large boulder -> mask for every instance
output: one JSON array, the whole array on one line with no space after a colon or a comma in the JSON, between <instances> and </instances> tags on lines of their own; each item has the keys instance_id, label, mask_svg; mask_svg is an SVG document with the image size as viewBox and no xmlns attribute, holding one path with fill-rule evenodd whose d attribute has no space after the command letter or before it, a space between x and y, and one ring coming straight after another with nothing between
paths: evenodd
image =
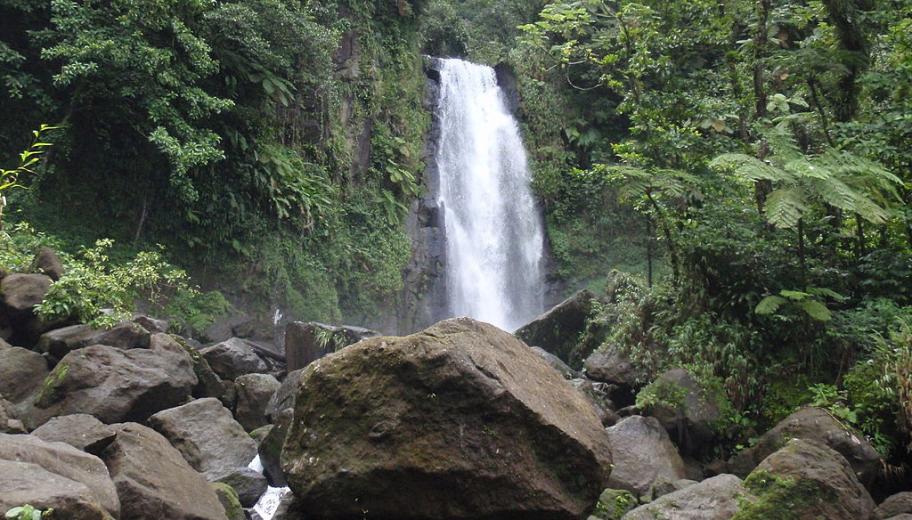
<instances>
[{"instance_id":1,"label":"large boulder","mask_svg":"<svg viewBox=\"0 0 912 520\"><path fill-rule=\"evenodd\" d=\"M12 347L5 349L0 349L0 388L2 388L3 397L14 404L21 403L36 395L49 371L46 360L38 353L18 347Z\"/></svg>"},{"instance_id":2,"label":"large boulder","mask_svg":"<svg viewBox=\"0 0 912 520\"><path fill-rule=\"evenodd\" d=\"M150 350L185 354L189 356L198 382L191 392L192 396L196 398L214 397L220 399L227 406L232 406L234 401L233 394L229 399L229 387L212 369L199 350L193 347L183 338L176 335L164 333L155 333L150 336Z\"/></svg>"},{"instance_id":3,"label":"large boulder","mask_svg":"<svg viewBox=\"0 0 912 520\"><path fill-rule=\"evenodd\" d=\"M706 387L686 369L676 368L662 373L657 379L641 390L637 397L637 405L649 415L657 418L675 441L683 453L695 455L703 454L713 449L719 426L723 416L723 407L728 403L723 393Z\"/></svg>"},{"instance_id":4,"label":"large boulder","mask_svg":"<svg viewBox=\"0 0 912 520\"><path fill-rule=\"evenodd\" d=\"M71 351L86 347L97 343L95 339L101 331L85 324L76 324L48 331L40 336L35 347L37 351L48 354L57 359L61 358Z\"/></svg>"},{"instance_id":5,"label":"large boulder","mask_svg":"<svg viewBox=\"0 0 912 520\"><path fill-rule=\"evenodd\" d=\"M42 274L27 274L15 273L3 277L0 283L0 295L5 310L15 318L34 317L33 308L43 300L53 282L51 278Z\"/></svg>"},{"instance_id":6,"label":"large boulder","mask_svg":"<svg viewBox=\"0 0 912 520\"><path fill-rule=\"evenodd\" d=\"M148 348L150 344L150 332L136 322L123 322L107 330L100 331L93 341L94 344L106 345L122 349L141 348Z\"/></svg>"},{"instance_id":7,"label":"large boulder","mask_svg":"<svg viewBox=\"0 0 912 520\"><path fill-rule=\"evenodd\" d=\"M378 332L364 328L348 326L335 326L314 322L293 322L286 325L285 340L285 353L288 371L294 371L305 367L314 361L328 354L364 339L379 336Z\"/></svg>"},{"instance_id":8,"label":"large boulder","mask_svg":"<svg viewBox=\"0 0 912 520\"><path fill-rule=\"evenodd\" d=\"M586 328L587 322L593 310L593 304L596 300L596 296L587 290L582 290L572 296L529 323L516 330L515 335L529 345L540 347L562 359L575 369L581 368L582 362L592 351L579 351L581 335Z\"/></svg>"},{"instance_id":9,"label":"large boulder","mask_svg":"<svg viewBox=\"0 0 912 520\"><path fill-rule=\"evenodd\" d=\"M585 376L589 379L613 385L612 398L622 406L632 405L635 395L635 390L646 376L643 372L637 369L629 358L619 347L609 344L592 353L585 361L583 366Z\"/></svg>"},{"instance_id":10,"label":"large boulder","mask_svg":"<svg viewBox=\"0 0 912 520\"><path fill-rule=\"evenodd\" d=\"M35 428L53 416L87 413L108 424L124 421L142 421L157 411L178 405L186 401L197 382L189 357L184 354L141 349L123 350L109 346L95 345L73 351L66 355L45 380L40 395L25 417L30 427Z\"/></svg>"},{"instance_id":11,"label":"large boulder","mask_svg":"<svg viewBox=\"0 0 912 520\"><path fill-rule=\"evenodd\" d=\"M86 414L74 414L53 418L33 431L32 435L48 442L63 442L83 451L94 454L98 454L113 441L117 431L112 427L101 422L93 416Z\"/></svg>"},{"instance_id":12,"label":"large boulder","mask_svg":"<svg viewBox=\"0 0 912 520\"><path fill-rule=\"evenodd\" d=\"M247 342L239 338L232 338L203 349L199 352L215 372L223 379L233 380L242 375L253 373L264 373L269 371L269 367L256 353Z\"/></svg>"},{"instance_id":13,"label":"large boulder","mask_svg":"<svg viewBox=\"0 0 912 520\"><path fill-rule=\"evenodd\" d=\"M518 339L490 325L462 318L441 322L420 333L402 338L385 337L364 340L310 365L302 376L292 422L282 453L283 470L305 514L326 520L356 518L368 511L376 519L476 519L491 518L577 519L592 508L607 482L611 463L610 442L591 403Z\"/></svg>"},{"instance_id":14,"label":"large boulder","mask_svg":"<svg viewBox=\"0 0 912 520\"><path fill-rule=\"evenodd\" d=\"M295 402L295 397L298 392L298 388L304 369L300 369L289 372L279 387L270 399L265 412L268 421L274 423L283 411L289 409L293 409Z\"/></svg>"},{"instance_id":15,"label":"large boulder","mask_svg":"<svg viewBox=\"0 0 912 520\"><path fill-rule=\"evenodd\" d=\"M34 306L40 303L46 295L52 283L51 277L41 274L27 274L15 273L3 277L0 284L0 309L9 329L9 336L15 344L26 345L31 345L34 340L48 325L36 317Z\"/></svg>"},{"instance_id":16,"label":"large boulder","mask_svg":"<svg viewBox=\"0 0 912 520\"><path fill-rule=\"evenodd\" d=\"M623 520L727 520L733 518L739 510L739 503L746 499L747 494L741 480L734 475L722 474L660 497L653 501L637 508L623 516ZM751 518L771 520L784 517L768 516L749 517Z\"/></svg>"},{"instance_id":17,"label":"large boulder","mask_svg":"<svg viewBox=\"0 0 912 520\"><path fill-rule=\"evenodd\" d=\"M290 428L293 417L293 410L287 409L281 412L276 418L273 426L258 446L258 453L264 474L272 486L281 487L287 486L287 482L281 464L281 454L287 434Z\"/></svg>"},{"instance_id":18,"label":"large boulder","mask_svg":"<svg viewBox=\"0 0 912 520\"><path fill-rule=\"evenodd\" d=\"M762 461L745 481L745 485L757 499L742 506L743 518L792 518L798 520L815 520L821 518L839 520L866 520L871 518L875 508L875 504L868 492L857 478L854 471L844 457L827 446L811 441L792 439L785 446Z\"/></svg>"},{"instance_id":19,"label":"large boulder","mask_svg":"<svg viewBox=\"0 0 912 520\"><path fill-rule=\"evenodd\" d=\"M58 360L71 351L91 345L104 345L122 349L143 348L148 348L150 344L150 333L138 323L130 322L122 322L109 329L104 330L96 329L84 324L73 325L48 331L40 336L36 345L36 350L46 353Z\"/></svg>"},{"instance_id":20,"label":"large boulder","mask_svg":"<svg viewBox=\"0 0 912 520\"><path fill-rule=\"evenodd\" d=\"M262 495L266 492L268 485L266 478L259 472L248 467L240 468L221 477L218 482L231 486L238 495L239 502L245 507L253 507Z\"/></svg>"},{"instance_id":21,"label":"large boulder","mask_svg":"<svg viewBox=\"0 0 912 520\"><path fill-rule=\"evenodd\" d=\"M239 469L247 466L257 453L256 443L217 398L197 399L187 404L156 413L149 418L149 424L171 442L180 452L191 466L205 475L207 479L213 482Z\"/></svg>"},{"instance_id":22,"label":"large boulder","mask_svg":"<svg viewBox=\"0 0 912 520\"><path fill-rule=\"evenodd\" d=\"M611 426L618 422L620 418L615 410L615 406L610 397L611 390L611 386L604 383L595 382L584 378L577 378L569 381L571 385L582 393L595 407L604 426Z\"/></svg>"},{"instance_id":23,"label":"large boulder","mask_svg":"<svg viewBox=\"0 0 912 520\"><path fill-rule=\"evenodd\" d=\"M2 398L0 394L0 433L28 433L24 425L20 419L18 419L18 415L12 403Z\"/></svg>"},{"instance_id":24,"label":"large boulder","mask_svg":"<svg viewBox=\"0 0 912 520\"><path fill-rule=\"evenodd\" d=\"M98 504L113 517L118 517L120 513L120 504L116 490L105 465L99 458L79 450L67 444L55 442L47 442L31 435L18 435L0 434L0 460L23 463L34 464L53 474L84 485L90 492L92 501ZM0 495L6 494L6 490L0 486Z\"/></svg>"},{"instance_id":25,"label":"large boulder","mask_svg":"<svg viewBox=\"0 0 912 520\"><path fill-rule=\"evenodd\" d=\"M239 377L235 380L237 395L235 414L237 420L248 432L269 423L266 417L266 409L272 397L281 385L272 375L264 374L248 374Z\"/></svg>"},{"instance_id":26,"label":"large boulder","mask_svg":"<svg viewBox=\"0 0 912 520\"><path fill-rule=\"evenodd\" d=\"M84 484L48 471L39 465L23 462L0 460L0 511L5 512L12 508L28 504L42 510L53 509L55 517L69 520L113 520L111 514L100 505L92 491Z\"/></svg>"},{"instance_id":27,"label":"large boulder","mask_svg":"<svg viewBox=\"0 0 912 520\"><path fill-rule=\"evenodd\" d=\"M116 487L122 506L121 520L226 520L225 511L214 491L204 477L194 470L168 441L154 430L135 423L118 424L116 438L102 453Z\"/></svg>"},{"instance_id":28,"label":"large boulder","mask_svg":"<svg viewBox=\"0 0 912 520\"><path fill-rule=\"evenodd\" d=\"M539 347L531 347L531 349L557 371L566 379L571 380L578 377L580 375L576 371L569 367L565 362L555 355Z\"/></svg>"},{"instance_id":29,"label":"large boulder","mask_svg":"<svg viewBox=\"0 0 912 520\"><path fill-rule=\"evenodd\" d=\"M33 264L33 269L41 273L46 275L54 281L59 280L65 272L65 269L62 262L58 256L51 248L45 247L40 247L37 252Z\"/></svg>"},{"instance_id":30,"label":"large boulder","mask_svg":"<svg viewBox=\"0 0 912 520\"><path fill-rule=\"evenodd\" d=\"M863 435L842 423L825 410L814 407L805 407L791 414L762 436L754 446L741 452L730 461L729 465L733 473L745 476L764 459L781 448L792 438L799 438L816 442L827 446L843 455L852 467L856 475L863 483L870 484L876 475L881 464L880 456Z\"/></svg>"},{"instance_id":31,"label":"large boulder","mask_svg":"<svg viewBox=\"0 0 912 520\"><path fill-rule=\"evenodd\" d=\"M632 416L624 419L607 430L609 435L612 448L614 465L609 482L609 487L629 491L638 496L653 496L653 486L659 483L675 482L687 476L684 462L662 426L655 418L646 418L638 416Z\"/></svg>"},{"instance_id":32,"label":"large boulder","mask_svg":"<svg viewBox=\"0 0 912 520\"><path fill-rule=\"evenodd\" d=\"M879 520L884 520L904 514L912 514L912 492L906 491L891 496L884 500L875 510L875 518Z\"/></svg>"}]
</instances>

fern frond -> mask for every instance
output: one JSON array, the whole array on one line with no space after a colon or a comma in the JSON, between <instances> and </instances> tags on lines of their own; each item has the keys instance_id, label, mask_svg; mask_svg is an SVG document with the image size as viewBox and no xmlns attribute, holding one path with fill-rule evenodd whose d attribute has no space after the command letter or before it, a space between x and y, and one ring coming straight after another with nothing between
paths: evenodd
<instances>
[{"instance_id":1,"label":"fern frond","mask_svg":"<svg viewBox=\"0 0 912 520\"><path fill-rule=\"evenodd\" d=\"M891 216L890 211L880 206L868 198L862 196L856 201L855 210L856 213L869 222L878 225L887 222Z\"/></svg>"},{"instance_id":2,"label":"fern frond","mask_svg":"<svg viewBox=\"0 0 912 520\"><path fill-rule=\"evenodd\" d=\"M800 191L790 188L782 188L774 191L768 195L764 208L767 221L771 224L777 227L787 229L794 228L807 210L807 205Z\"/></svg>"},{"instance_id":3,"label":"fern frond","mask_svg":"<svg viewBox=\"0 0 912 520\"><path fill-rule=\"evenodd\" d=\"M754 312L759 315L773 315L780 307L789 302L785 298L775 295L770 295L761 300L755 308Z\"/></svg>"},{"instance_id":4,"label":"fern frond","mask_svg":"<svg viewBox=\"0 0 912 520\"><path fill-rule=\"evenodd\" d=\"M804 157L791 161L783 167L797 178L808 178L824 180L828 179L833 175L832 171L826 168L822 167L806 157Z\"/></svg>"},{"instance_id":5,"label":"fern frond","mask_svg":"<svg viewBox=\"0 0 912 520\"><path fill-rule=\"evenodd\" d=\"M797 303L797 304L808 316L817 321L826 322L830 320L832 316L831 311L822 302L815 300L805 300Z\"/></svg>"},{"instance_id":6,"label":"fern frond","mask_svg":"<svg viewBox=\"0 0 912 520\"><path fill-rule=\"evenodd\" d=\"M830 205L843 210L853 212L857 210L858 203L861 197L855 190L834 176L830 176L824 179L811 179L812 191L815 195L820 197L823 201Z\"/></svg>"},{"instance_id":7,"label":"fern frond","mask_svg":"<svg viewBox=\"0 0 912 520\"><path fill-rule=\"evenodd\" d=\"M719 155L709 163L710 168L720 171L731 171L736 175L752 181L764 180L775 181L782 181L791 180L792 175L788 172L747 154L731 153Z\"/></svg>"}]
</instances>

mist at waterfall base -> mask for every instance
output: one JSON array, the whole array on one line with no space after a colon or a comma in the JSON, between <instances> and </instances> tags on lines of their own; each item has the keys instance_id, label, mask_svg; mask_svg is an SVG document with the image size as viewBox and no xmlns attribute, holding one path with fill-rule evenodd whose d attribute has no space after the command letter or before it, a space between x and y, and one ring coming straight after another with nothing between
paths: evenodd
<instances>
[{"instance_id":1,"label":"mist at waterfall base","mask_svg":"<svg viewBox=\"0 0 912 520\"><path fill-rule=\"evenodd\" d=\"M542 311L544 286L543 265L543 231L542 218L531 190L528 162L517 122L509 110L504 92L499 86L493 68L456 59L441 60L440 98L438 105L441 134L436 160L439 173L439 205L443 209L446 240L446 286L448 311L451 316L468 316L511 331L531 320Z\"/></svg>"}]
</instances>

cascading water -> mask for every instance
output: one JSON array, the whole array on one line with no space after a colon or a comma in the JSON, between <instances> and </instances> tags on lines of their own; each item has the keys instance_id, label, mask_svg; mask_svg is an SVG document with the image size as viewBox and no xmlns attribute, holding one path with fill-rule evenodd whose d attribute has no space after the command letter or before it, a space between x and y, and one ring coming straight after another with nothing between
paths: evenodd
<instances>
[{"instance_id":1,"label":"cascading water","mask_svg":"<svg viewBox=\"0 0 912 520\"><path fill-rule=\"evenodd\" d=\"M439 173L439 205L443 208L446 239L446 290L450 315L467 316L491 323L506 330L513 330L541 312L543 305L543 233L541 217L531 191L527 157L516 121L507 108L507 103L492 68L456 59L441 60L439 112L441 135L436 160Z\"/></svg>"}]
</instances>

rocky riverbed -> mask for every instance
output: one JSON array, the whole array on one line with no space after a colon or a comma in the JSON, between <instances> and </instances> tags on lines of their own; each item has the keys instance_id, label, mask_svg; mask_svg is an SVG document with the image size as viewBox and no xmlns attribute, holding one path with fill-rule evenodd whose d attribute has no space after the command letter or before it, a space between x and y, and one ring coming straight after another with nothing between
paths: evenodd
<instances>
[{"instance_id":1,"label":"rocky riverbed","mask_svg":"<svg viewBox=\"0 0 912 520\"><path fill-rule=\"evenodd\" d=\"M138 519L214 520L254 518L335 520L632 519L912 519L912 493L901 493L876 504L872 496L881 461L869 442L822 409L801 408L728 461L713 458L722 406L683 368L660 374L648 386L656 396L673 396L642 410L631 404L631 393L646 384L619 351L578 342L586 309L597 296L581 292L513 335L470 318L451 319L407 337L384 337L365 329L293 322L284 345L277 347L234 337L206 345L170 333L166 322L142 315L104 331L76 323L44 323L31 312L52 282L45 273L18 273L1 279L3 338L0 357L0 513L26 503L66 520Z\"/></svg>"}]
</instances>

